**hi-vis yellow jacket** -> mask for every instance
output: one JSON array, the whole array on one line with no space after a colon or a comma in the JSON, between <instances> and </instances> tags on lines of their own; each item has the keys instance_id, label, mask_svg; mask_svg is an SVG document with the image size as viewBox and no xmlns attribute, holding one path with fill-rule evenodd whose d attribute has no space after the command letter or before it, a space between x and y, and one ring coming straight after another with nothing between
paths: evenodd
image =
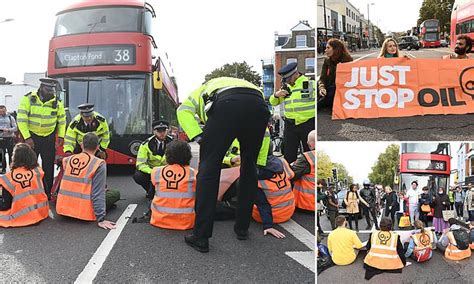
<instances>
[{"instance_id":1,"label":"hi-vis yellow jacket","mask_svg":"<svg viewBox=\"0 0 474 284\"><path fill-rule=\"evenodd\" d=\"M71 122L68 127L65 138L63 150L65 152L69 152L73 153L76 146L82 144L84 135L87 134L84 123L81 119L81 115L79 113ZM96 112L93 113L94 118L93 125L94 130L92 131L100 138L100 146L101 150L107 150L110 142L110 134L108 124L106 120L103 116Z\"/></svg>"}]
</instances>

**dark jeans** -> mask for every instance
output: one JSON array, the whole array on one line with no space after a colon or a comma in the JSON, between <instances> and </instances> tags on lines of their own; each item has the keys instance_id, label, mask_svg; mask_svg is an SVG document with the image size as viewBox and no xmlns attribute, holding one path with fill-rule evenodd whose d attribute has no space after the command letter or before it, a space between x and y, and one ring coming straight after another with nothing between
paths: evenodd
<instances>
[{"instance_id":1,"label":"dark jeans","mask_svg":"<svg viewBox=\"0 0 474 284\"><path fill-rule=\"evenodd\" d=\"M31 133L31 137L34 142L34 150L37 156L41 156L42 162L41 166L44 172L44 176L43 181L46 193L49 199L51 195L51 190L53 182L54 171L55 153L56 153L55 142L56 133L54 132L48 136L42 137Z\"/></svg>"},{"instance_id":2,"label":"dark jeans","mask_svg":"<svg viewBox=\"0 0 474 284\"><path fill-rule=\"evenodd\" d=\"M285 120L284 135L284 158L289 164L296 160L300 144L304 145L303 146L303 152L309 151L309 147L307 144L307 137L310 132L315 129L315 119L313 118L301 124L296 125L292 122L288 120Z\"/></svg>"},{"instance_id":3,"label":"dark jeans","mask_svg":"<svg viewBox=\"0 0 474 284\"><path fill-rule=\"evenodd\" d=\"M469 221L474 221L474 210L470 210L469 212L468 210Z\"/></svg>"},{"instance_id":4,"label":"dark jeans","mask_svg":"<svg viewBox=\"0 0 474 284\"><path fill-rule=\"evenodd\" d=\"M331 229L334 230L337 228L335 220L338 215L338 211L332 210L328 210L328 214L330 221L331 225Z\"/></svg>"},{"instance_id":5,"label":"dark jeans","mask_svg":"<svg viewBox=\"0 0 474 284\"><path fill-rule=\"evenodd\" d=\"M463 217L464 205L464 203L462 202L455 202L456 213L458 217Z\"/></svg>"},{"instance_id":6,"label":"dark jeans","mask_svg":"<svg viewBox=\"0 0 474 284\"><path fill-rule=\"evenodd\" d=\"M0 148L3 149L4 153L5 160L2 160L2 163L5 162L4 166L3 164L2 167L3 171L5 171L7 167L7 165L11 163L12 159L13 148L14 146L14 141L13 137L9 137L5 138L0 138ZM6 156L8 152L8 164Z\"/></svg>"},{"instance_id":7,"label":"dark jeans","mask_svg":"<svg viewBox=\"0 0 474 284\"><path fill-rule=\"evenodd\" d=\"M355 227L358 232L358 217L359 213L354 213L356 214L348 214L348 220L349 226L351 230L353 229L352 224L352 220L356 221L355 222Z\"/></svg>"},{"instance_id":8,"label":"dark jeans","mask_svg":"<svg viewBox=\"0 0 474 284\"><path fill-rule=\"evenodd\" d=\"M392 223L392 228L395 228L397 225L395 218L396 210L392 209L393 210L384 210L385 212L384 211L384 216L387 217L390 215L390 216Z\"/></svg>"},{"instance_id":9,"label":"dark jeans","mask_svg":"<svg viewBox=\"0 0 474 284\"><path fill-rule=\"evenodd\" d=\"M426 228L428 225L428 217L427 215L428 213L420 211L420 215L419 218L422 222L423 220L423 222Z\"/></svg>"},{"instance_id":10,"label":"dark jeans","mask_svg":"<svg viewBox=\"0 0 474 284\"><path fill-rule=\"evenodd\" d=\"M334 97L335 97L336 87L334 86L330 86L326 87L327 94L326 95L323 99L317 102L317 110L323 109L324 108L328 108L332 109L333 105Z\"/></svg>"},{"instance_id":11,"label":"dark jeans","mask_svg":"<svg viewBox=\"0 0 474 284\"><path fill-rule=\"evenodd\" d=\"M365 216L368 228L369 227L371 227L370 216L370 215L372 216L372 220L374 221L376 229L379 230L379 226L377 222L377 217L375 209L375 206L371 207L367 207L363 205L362 206L363 212Z\"/></svg>"},{"instance_id":12,"label":"dark jeans","mask_svg":"<svg viewBox=\"0 0 474 284\"><path fill-rule=\"evenodd\" d=\"M249 93L245 90L239 89L238 93L230 93L217 99L208 113L208 120L205 126L200 147L200 160L197 177L195 210L196 214L193 234L199 238L208 238L212 236L222 161L233 140L238 138L241 148L241 162L239 188L237 194L236 220L234 230L240 234L246 233L250 223L252 208L256 198L257 190L257 173L256 162L270 115L267 105L262 97Z\"/></svg>"},{"instance_id":13,"label":"dark jeans","mask_svg":"<svg viewBox=\"0 0 474 284\"><path fill-rule=\"evenodd\" d=\"M316 214L317 223L317 227L318 233L323 233L323 231L321 225L320 226L321 211L317 211Z\"/></svg>"},{"instance_id":14,"label":"dark jeans","mask_svg":"<svg viewBox=\"0 0 474 284\"><path fill-rule=\"evenodd\" d=\"M147 195L150 199L152 199L155 193L153 192L155 191L153 185L152 187L151 179L151 175L140 171L138 170L136 170L133 176L134 181L141 186L145 191Z\"/></svg>"}]
</instances>

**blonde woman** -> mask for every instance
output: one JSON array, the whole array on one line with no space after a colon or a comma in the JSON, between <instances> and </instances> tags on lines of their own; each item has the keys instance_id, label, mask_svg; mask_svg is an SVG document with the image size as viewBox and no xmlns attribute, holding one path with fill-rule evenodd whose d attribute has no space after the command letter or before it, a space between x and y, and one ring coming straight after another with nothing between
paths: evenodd
<instances>
[{"instance_id":1,"label":"blonde woman","mask_svg":"<svg viewBox=\"0 0 474 284\"><path fill-rule=\"evenodd\" d=\"M387 38L383 43L381 50L378 56L378 58L396 58L401 57L401 55L399 51L398 43L392 38Z\"/></svg>"},{"instance_id":2,"label":"blonde woman","mask_svg":"<svg viewBox=\"0 0 474 284\"><path fill-rule=\"evenodd\" d=\"M345 198L344 201L346 205L347 212L349 215L348 222L349 220L349 226L352 231L352 219L354 219L355 223L356 231L358 231L358 223L359 203L360 201L359 196L357 191L359 187L355 184L351 184L350 189L347 193Z\"/></svg>"}]
</instances>

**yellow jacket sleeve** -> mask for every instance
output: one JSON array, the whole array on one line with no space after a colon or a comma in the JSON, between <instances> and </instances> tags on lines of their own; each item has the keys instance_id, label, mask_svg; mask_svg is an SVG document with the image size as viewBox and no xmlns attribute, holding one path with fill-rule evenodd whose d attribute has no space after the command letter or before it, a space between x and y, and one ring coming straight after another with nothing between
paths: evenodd
<instances>
[{"instance_id":1,"label":"yellow jacket sleeve","mask_svg":"<svg viewBox=\"0 0 474 284\"><path fill-rule=\"evenodd\" d=\"M234 140L229 149L226 153L223 160L223 164L227 165L227 166L231 167L236 166L232 164L231 159L239 155L240 153L240 145L237 139L234 139ZM237 153L231 153L234 151L232 151L234 147L237 147Z\"/></svg>"},{"instance_id":2,"label":"yellow jacket sleeve","mask_svg":"<svg viewBox=\"0 0 474 284\"><path fill-rule=\"evenodd\" d=\"M276 106L280 104L284 101L284 98L283 97L279 98L275 97L274 94L270 96L269 101L272 106Z\"/></svg>"},{"instance_id":3,"label":"yellow jacket sleeve","mask_svg":"<svg viewBox=\"0 0 474 284\"><path fill-rule=\"evenodd\" d=\"M58 128L57 133L59 138L63 138L65 137L66 129L66 116L63 102L62 101L58 101L58 114L57 112L58 118L57 116L58 121L57 124Z\"/></svg>"},{"instance_id":4,"label":"yellow jacket sleeve","mask_svg":"<svg viewBox=\"0 0 474 284\"><path fill-rule=\"evenodd\" d=\"M187 135L190 140L202 133L202 131L198 123L195 118L196 114L203 124L206 120L204 110L204 103L201 97L201 93L205 88L205 84L199 88L191 93L187 99L178 107L177 112L177 116L179 124L183 129Z\"/></svg>"},{"instance_id":5,"label":"yellow jacket sleeve","mask_svg":"<svg viewBox=\"0 0 474 284\"><path fill-rule=\"evenodd\" d=\"M21 134L25 140L31 137L28 126L28 115L30 111L30 101L29 96L23 96L20 102L20 104L18 108L17 121L18 128Z\"/></svg>"},{"instance_id":6,"label":"yellow jacket sleeve","mask_svg":"<svg viewBox=\"0 0 474 284\"><path fill-rule=\"evenodd\" d=\"M148 165L147 160L148 162L147 148L146 150L147 146L146 144L141 144L143 145L140 145L137 156L136 165L137 170L138 170L144 173L151 174L152 170L152 168Z\"/></svg>"},{"instance_id":7,"label":"yellow jacket sleeve","mask_svg":"<svg viewBox=\"0 0 474 284\"><path fill-rule=\"evenodd\" d=\"M76 142L77 134L71 126L75 121L76 120L72 120L69 125L67 129L66 133L64 137L64 143L63 150L66 154L66 152L70 152L73 153L75 146Z\"/></svg>"},{"instance_id":8,"label":"yellow jacket sleeve","mask_svg":"<svg viewBox=\"0 0 474 284\"><path fill-rule=\"evenodd\" d=\"M105 150L109 148L108 147L110 143L110 133L107 121L103 121L105 122L101 122L101 123L103 126L104 127L103 132L100 138L101 138L100 147Z\"/></svg>"}]
</instances>

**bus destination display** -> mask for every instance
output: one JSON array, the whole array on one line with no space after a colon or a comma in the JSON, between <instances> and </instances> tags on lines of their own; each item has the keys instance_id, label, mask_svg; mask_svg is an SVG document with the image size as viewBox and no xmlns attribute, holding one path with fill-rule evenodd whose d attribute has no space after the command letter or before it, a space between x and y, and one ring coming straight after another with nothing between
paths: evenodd
<instances>
[{"instance_id":1,"label":"bus destination display","mask_svg":"<svg viewBox=\"0 0 474 284\"><path fill-rule=\"evenodd\" d=\"M136 61L135 45L102 45L100 46L86 46L70 48L65 48L56 50L55 59L55 67L58 68L77 67L94 66L117 65L134 65Z\"/></svg>"},{"instance_id":2,"label":"bus destination display","mask_svg":"<svg viewBox=\"0 0 474 284\"><path fill-rule=\"evenodd\" d=\"M445 161L431 160L408 160L408 169L411 170L428 170L445 171L446 169L446 163Z\"/></svg>"}]
</instances>

